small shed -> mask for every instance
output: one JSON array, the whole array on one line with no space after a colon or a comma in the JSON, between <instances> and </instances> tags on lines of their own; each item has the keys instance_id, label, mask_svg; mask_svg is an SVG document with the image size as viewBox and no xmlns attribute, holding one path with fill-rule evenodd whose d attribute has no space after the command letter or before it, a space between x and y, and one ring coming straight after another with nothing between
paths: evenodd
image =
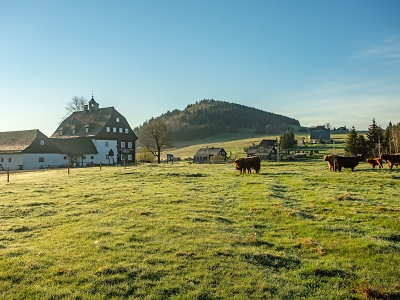
<instances>
[{"instance_id":1,"label":"small shed","mask_svg":"<svg viewBox=\"0 0 400 300\"><path fill-rule=\"evenodd\" d=\"M174 158L173 154L166 154L167 158L167 163L170 162L174 163L173 162L173 158Z\"/></svg>"}]
</instances>

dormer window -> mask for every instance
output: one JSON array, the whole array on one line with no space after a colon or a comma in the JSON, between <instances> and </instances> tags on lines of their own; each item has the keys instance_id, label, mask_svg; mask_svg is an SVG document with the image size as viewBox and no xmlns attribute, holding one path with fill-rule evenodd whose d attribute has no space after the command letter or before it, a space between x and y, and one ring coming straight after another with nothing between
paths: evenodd
<instances>
[{"instance_id":1,"label":"dormer window","mask_svg":"<svg viewBox=\"0 0 400 300\"><path fill-rule=\"evenodd\" d=\"M40 140L40 145L44 145L44 140Z\"/></svg>"},{"instance_id":2,"label":"dormer window","mask_svg":"<svg viewBox=\"0 0 400 300\"><path fill-rule=\"evenodd\" d=\"M120 122L120 120L118 116L116 119L116 122Z\"/></svg>"}]
</instances>

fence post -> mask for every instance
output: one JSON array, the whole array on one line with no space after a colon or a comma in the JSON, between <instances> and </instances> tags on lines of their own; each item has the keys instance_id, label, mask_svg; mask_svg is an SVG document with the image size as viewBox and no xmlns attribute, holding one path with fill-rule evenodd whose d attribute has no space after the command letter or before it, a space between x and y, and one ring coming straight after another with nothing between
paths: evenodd
<instances>
[{"instance_id":1,"label":"fence post","mask_svg":"<svg viewBox=\"0 0 400 300\"><path fill-rule=\"evenodd\" d=\"M100 159L100 171L102 168L102 161Z\"/></svg>"},{"instance_id":2,"label":"fence post","mask_svg":"<svg viewBox=\"0 0 400 300\"><path fill-rule=\"evenodd\" d=\"M7 182L9 182L9 166L7 166Z\"/></svg>"},{"instance_id":3,"label":"fence post","mask_svg":"<svg viewBox=\"0 0 400 300\"><path fill-rule=\"evenodd\" d=\"M70 173L70 160L68 160L67 169L68 167L68 176Z\"/></svg>"}]
</instances>

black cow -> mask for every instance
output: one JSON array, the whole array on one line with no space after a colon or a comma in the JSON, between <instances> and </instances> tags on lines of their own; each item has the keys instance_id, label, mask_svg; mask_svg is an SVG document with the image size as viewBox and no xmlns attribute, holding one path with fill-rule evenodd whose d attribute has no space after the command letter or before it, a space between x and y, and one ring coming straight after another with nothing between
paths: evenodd
<instances>
[{"instance_id":1,"label":"black cow","mask_svg":"<svg viewBox=\"0 0 400 300\"><path fill-rule=\"evenodd\" d=\"M391 170L395 164L396 166L397 167L400 163L400 154L383 154L379 157L382 159L386 160L386 161Z\"/></svg>"},{"instance_id":2,"label":"black cow","mask_svg":"<svg viewBox=\"0 0 400 300\"><path fill-rule=\"evenodd\" d=\"M344 157L346 156L341 156L337 155L335 158L335 168L336 166L335 172L337 169L340 173L342 168L351 168L352 171L354 171L355 166L356 166L360 163L358 162L364 161L364 157L362 155L354 156L350 156Z\"/></svg>"}]
</instances>

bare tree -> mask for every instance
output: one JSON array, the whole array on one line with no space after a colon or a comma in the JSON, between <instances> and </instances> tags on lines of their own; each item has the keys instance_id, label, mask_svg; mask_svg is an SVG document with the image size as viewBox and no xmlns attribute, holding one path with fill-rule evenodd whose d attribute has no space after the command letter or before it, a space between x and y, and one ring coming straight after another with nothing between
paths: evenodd
<instances>
[{"instance_id":1,"label":"bare tree","mask_svg":"<svg viewBox=\"0 0 400 300\"><path fill-rule=\"evenodd\" d=\"M157 159L159 164L161 160L161 150L166 148L173 147L173 142L170 135L170 131L167 125L163 120L157 119L152 118L152 119L143 125L142 133L140 137L140 140L147 148Z\"/></svg>"},{"instance_id":2,"label":"bare tree","mask_svg":"<svg viewBox=\"0 0 400 300\"><path fill-rule=\"evenodd\" d=\"M84 109L84 105L88 104L87 103L87 99L83 96L79 97L77 96L73 96L70 102L68 102L65 108L67 116L73 113L74 112L83 111Z\"/></svg>"}]
</instances>

